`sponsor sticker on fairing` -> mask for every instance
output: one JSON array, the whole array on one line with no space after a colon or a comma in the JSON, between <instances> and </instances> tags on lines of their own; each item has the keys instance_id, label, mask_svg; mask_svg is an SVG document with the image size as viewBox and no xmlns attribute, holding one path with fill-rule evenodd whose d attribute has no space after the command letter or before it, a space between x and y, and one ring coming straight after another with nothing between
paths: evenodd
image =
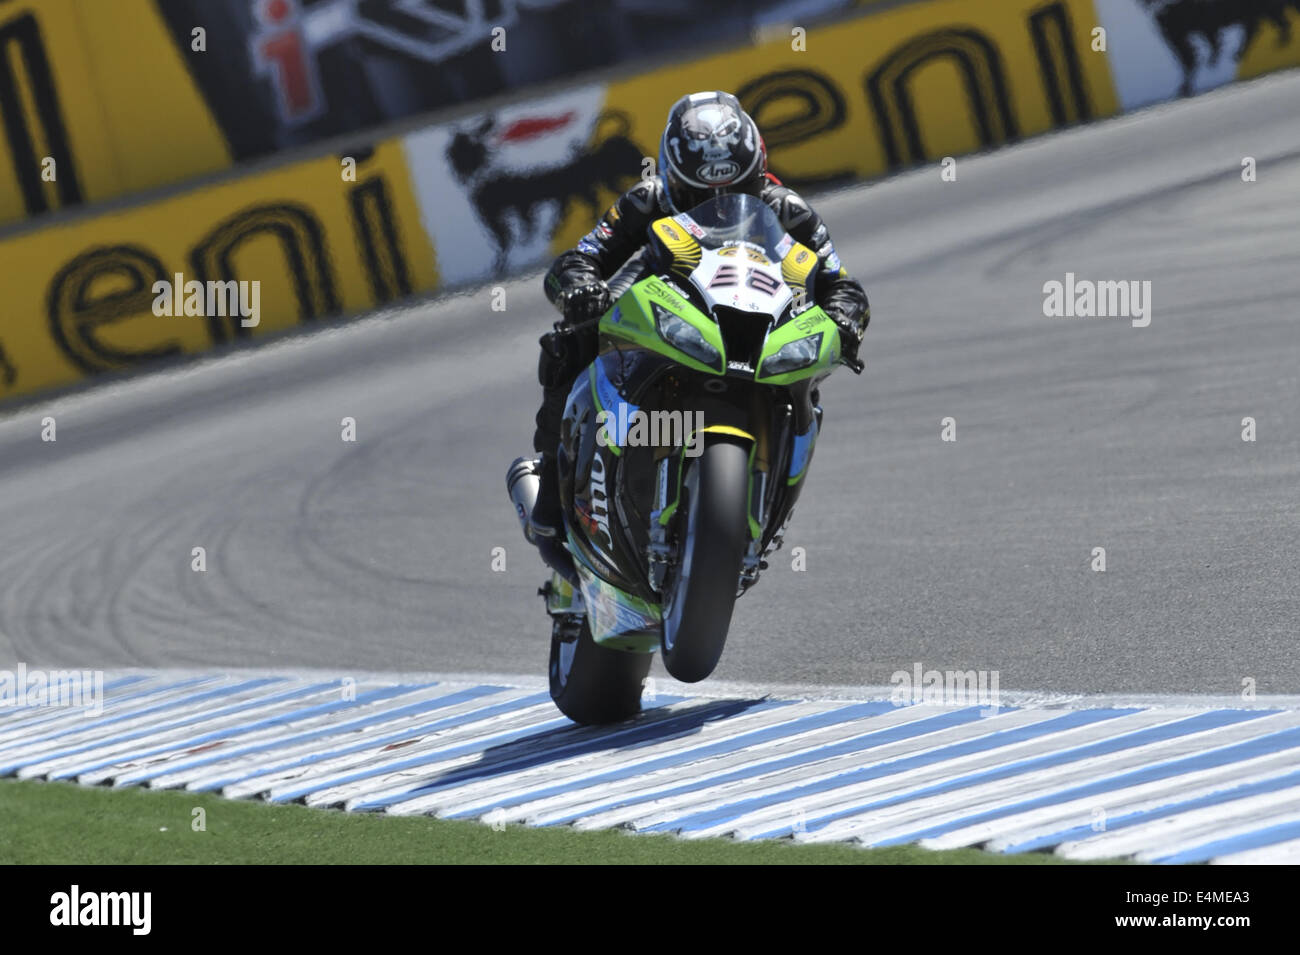
<instances>
[{"instance_id":1,"label":"sponsor sticker on fairing","mask_svg":"<svg viewBox=\"0 0 1300 955\"><path fill-rule=\"evenodd\" d=\"M705 235L705 230L700 226L687 213L680 213L673 218L678 222L691 234L697 238L703 238Z\"/></svg>"},{"instance_id":2,"label":"sponsor sticker on fairing","mask_svg":"<svg viewBox=\"0 0 1300 955\"><path fill-rule=\"evenodd\" d=\"M842 264L838 255L833 246L828 243L829 247L829 253L825 256L824 265L826 269L831 272L838 273L842 268Z\"/></svg>"},{"instance_id":3,"label":"sponsor sticker on fairing","mask_svg":"<svg viewBox=\"0 0 1300 955\"><path fill-rule=\"evenodd\" d=\"M775 250L777 254L780 258L784 258L794 244L793 239L787 232L778 243Z\"/></svg>"}]
</instances>

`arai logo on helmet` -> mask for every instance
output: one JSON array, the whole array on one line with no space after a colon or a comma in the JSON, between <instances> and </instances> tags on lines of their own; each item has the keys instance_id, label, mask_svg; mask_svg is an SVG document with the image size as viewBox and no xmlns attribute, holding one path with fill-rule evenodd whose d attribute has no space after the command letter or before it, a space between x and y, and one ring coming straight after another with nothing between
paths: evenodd
<instances>
[{"instance_id":1,"label":"arai logo on helmet","mask_svg":"<svg viewBox=\"0 0 1300 955\"><path fill-rule=\"evenodd\" d=\"M721 184L731 182L740 171L739 166L736 162L729 160L704 163L699 169L697 174L700 180L706 183L714 183Z\"/></svg>"}]
</instances>

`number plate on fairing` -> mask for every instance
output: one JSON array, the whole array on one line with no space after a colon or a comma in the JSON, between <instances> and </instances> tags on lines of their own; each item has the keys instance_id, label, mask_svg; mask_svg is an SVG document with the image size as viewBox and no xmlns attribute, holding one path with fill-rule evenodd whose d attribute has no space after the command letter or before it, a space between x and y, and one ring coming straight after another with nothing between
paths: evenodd
<instances>
[{"instance_id":1,"label":"number plate on fairing","mask_svg":"<svg viewBox=\"0 0 1300 955\"><path fill-rule=\"evenodd\" d=\"M724 306L767 316L778 316L793 297L783 278L779 264L771 262L760 246L739 242L716 250L703 248L700 264L691 272L691 281L701 292L709 306Z\"/></svg>"}]
</instances>

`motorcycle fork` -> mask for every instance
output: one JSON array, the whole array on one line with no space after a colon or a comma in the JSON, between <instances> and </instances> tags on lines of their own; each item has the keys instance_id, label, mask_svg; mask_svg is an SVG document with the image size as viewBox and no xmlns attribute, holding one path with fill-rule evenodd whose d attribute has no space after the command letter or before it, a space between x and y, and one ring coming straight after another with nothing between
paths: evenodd
<instances>
[{"instance_id":1,"label":"motorcycle fork","mask_svg":"<svg viewBox=\"0 0 1300 955\"><path fill-rule=\"evenodd\" d=\"M649 541L647 547L647 576L649 585L654 592L660 592L668 570L675 561L675 550L669 539L669 530L680 496L682 455L669 446L656 449L656 472L654 502L650 517Z\"/></svg>"},{"instance_id":2,"label":"motorcycle fork","mask_svg":"<svg viewBox=\"0 0 1300 955\"><path fill-rule=\"evenodd\" d=\"M773 501L775 506L769 516L776 528L762 554L759 569L765 569L767 564L766 558L782 547L785 532L792 517L794 508L802 490L811 461L811 451L799 479L793 483L783 480L784 474L780 476L773 490ZM793 408L787 406L782 412L782 419L777 429L779 445L788 451L781 458L781 462L787 470L791 467L790 455L793 451L793 439L798 420ZM809 417L810 422L820 436L823 413L821 405L812 405Z\"/></svg>"},{"instance_id":3,"label":"motorcycle fork","mask_svg":"<svg viewBox=\"0 0 1300 955\"><path fill-rule=\"evenodd\" d=\"M750 478L748 515L750 540L743 559L737 592L739 597L756 583L761 570L765 568L762 544L770 514L770 496L774 417L774 410L769 395L756 390L751 396L751 419L755 424L755 440L750 452Z\"/></svg>"},{"instance_id":4,"label":"motorcycle fork","mask_svg":"<svg viewBox=\"0 0 1300 955\"><path fill-rule=\"evenodd\" d=\"M750 541L743 560L737 593L742 593L756 581L760 570L762 541L769 514L768 494L770 466L772 416L771 404L760 391L750 395L749 422L753 422L745 432L753 431L749 457L749 477L747 519ZM662 447L656 450L656 479L647 550L647 576L652 590L659 593L668 570L677 558L671 532L680 500L685 448Z\"/></svg>"}]
</instances>

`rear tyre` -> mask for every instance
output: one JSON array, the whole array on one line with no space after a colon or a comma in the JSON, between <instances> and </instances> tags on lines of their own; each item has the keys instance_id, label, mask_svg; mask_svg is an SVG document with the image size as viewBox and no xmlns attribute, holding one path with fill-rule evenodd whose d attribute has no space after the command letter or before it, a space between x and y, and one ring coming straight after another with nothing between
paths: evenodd
<instances>
[{"instance_id":1,"label":"rear tyre","mask_svg":"<svg viewBox=\"0 0 1300 955\"><path fill-rule=\"evenodd\" d=\"M606 648L594 642L585 616L565 615L554 617L549 669L551 698L564 715L581 725L595 725L619 722L639 714L643 685L654 656L648 653L634 653Z\"/></svg>"},{"instance_id":2,"label":"rear tyre","mask_svg":"<svg viewBox=\"0 0 1300 955\"><path fill-rule=\"evenodd\" d=\"M736 598L742 561L749 542L748 518L749 456L747 447L721 440L707 445L702 455L689 464L683 480L683 527L676 566L664 591L662 652L665 667L675 679L687 683L700 681L711 675L723 651Z\"/></svg>"}]
</instances>

